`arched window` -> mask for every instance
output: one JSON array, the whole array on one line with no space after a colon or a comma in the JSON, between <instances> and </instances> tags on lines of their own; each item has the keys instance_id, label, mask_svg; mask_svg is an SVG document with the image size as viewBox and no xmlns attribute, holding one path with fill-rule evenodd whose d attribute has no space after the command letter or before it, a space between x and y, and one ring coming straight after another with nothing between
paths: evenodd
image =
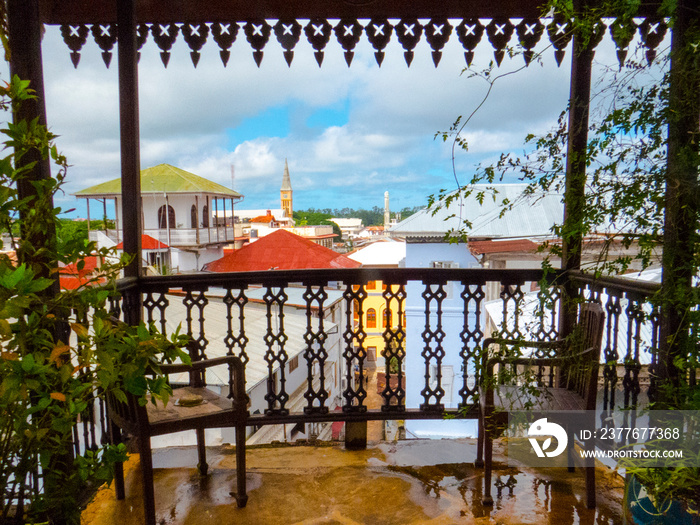
<instances>
[{"instance_id":1,"label":"arched window","mask_svg":"<svg viewBox=\"0 0 700 525\"><path fill-rule=\"evenodd\" d=\"M203 227L208 228L209 226L209 215L208 206L204 204L203 209Z\"/></svg>"},{"instance_id":2,"label":"arched window","mask_svg":"<svg viewBox=\"0 0 700 525\"><path fill-rule=\"evenodd\" d=\"M197 217L197 209L195 205L192 205L191 210L191 228L197 228L198 224Z\"/></svg>"},{"instance_id":3,"label":"arched window","mask_svg":"<svg viewBox=\"0 0 700 525\"><path fill-rule=\"evenodd\" d=\"M160 229L165 229L169 228L173 229L176 228L175 214L174 210L171 206L167 205L167 216L166 213L166 205L159 207L158 214L158 223Z\"/></svg>"},{"instance_id":4,"label":"arched window","mask_svg":"<svg viewBox=\"0 0 700 525\"><path fill-rule=\"evenodd\" d=\"M391 327L392 325L392 314L391 310L387 309L385 309L382 313L382 327L384 328Z\"/></svg>"},{"instance_id":5,"label":"arched window","mask_svg":"<svg viewBox=\"0 0 700 525\"><path fill-rule=\"evenodd\" d=\"M367 328L376 328L377 325L376 310L372 308L370 308L367 312Z\"/></svg>"}]
</instances>

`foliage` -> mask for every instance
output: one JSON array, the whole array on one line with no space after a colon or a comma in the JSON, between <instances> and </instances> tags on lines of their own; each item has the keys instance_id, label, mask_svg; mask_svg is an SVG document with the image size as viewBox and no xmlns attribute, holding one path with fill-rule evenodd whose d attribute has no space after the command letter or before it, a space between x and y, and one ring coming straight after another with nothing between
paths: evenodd
<instances>
[{"instance_id":1,"label":"foliage","mask_svg":"<svg viewBox=\"0 0 700 525\"><path fill-rule=\"evenodd\" d=\"M302 210L294 211L294 219L297 221L307 221L306 223L311 225L316 224L326 224L323 222L331 218L360 218L365 226L384 225L384 209L376 206L370 210L346 208L338 209L332 209L328 208L322 209L317 209L311 208L307 210ZM420 210L423 206L405 207L398 213L402 220L406 218ZM394 211L393 216L398 215Z\"/></svg>"},{"instance_id":2,"label":"foliage","mask_svg":"<svg viewBox=\"0 0 700 525\"><path fill-rule=\"evenodd\" d=\"M84 249L88 240L88 221L67 219L64 218L57 221L57 251L63 253L71 253L76 250L72 247L77 244L79 250ZM101 230L107 228L114 229L114 220L105 220L91 221L90 226L92 230Z\"/></svg>"},{"instance_id":3,"label":"foliage","mask_svg":"<svg viewBox=\"0 0 700 525\"><path fill-rule=\"evenodd\" d=\"M517 204L500 196L495 183L516 179L527 184L520 199L533 201L548 193L565 193L567 164L584 163L586 168L585 200L581 204L580 220L556 224L552 230L553 237L566 240L596 235L602 246L590 268L596 275L624 273L634 262L644 269L658 260L658 252L665 233L676 230L677 225L669 222L670 186L679 185L679 193L689 195L691 201L700 202L697 176L700 166L697 123L699 109L697 89L700 72L700 29L696 24L687 30L685 45L665 53L648 65L639 60L631 60L618 70L608 69L591 99L591 113L585 157L568 148L569 119L569 108L561 114L554 129L542 135L529 134L525 139L527 151L521 155L503 153L495 164L479 167L465 186L459 185L456 191L443 190L430 197L430 205L439 208L469 196L480 202L490 198L500 204L502 218ZM689 234L676 244L664 248L664 286L658 300L662 309L679 317L678 330L661 343L677 356L668 366L680 372L680 381L659 378L657 397L667 406L689 410L700 410L700 393L694 376L698 367L699 288L692 288L690 276L697 276L700 265L699 206L686 206L680 198L681 215ZM690 501L697 507L700 502L699 467L655 468L636 468L633 463L626 465L657 499L678 498ZM581 46L593 45L600 36L600 11L575 12L570 1L552 0L548 6L567 19L573 19L572 28ZM597 5L606 9L613 8L618 17L610 26L617 41L629 42L636 27L634 21L639 2L624 0L610 0ZM458 117L449 131L437 133L437 137L452 141L455 148L467 150L469 146L462 134L471 117ZM671 154L669 138L677 127L686 132L681 121L685 118L692 120L691 140L682 139ZM675 19L678 2L670 0L661 2L660 17L669 17L669 26L673 28L680 21ZM483 71L469 71L470 75L484 79L489 83L489 93L500 77L491 67ZM464 241L471 225L467 224L447 236ZM612 250L616 245L635 249L633 254L618 255ZM553 256L561 256L561 247L557 242L547 246ZM672 171L669 158L675 163Z\"/></svg>"},{"instance_id":4,"label":"foliage","mask_svg":"<svg viewBox=\"0 0 700 525\"><path fill-rule=\"evenodd\" d=\"M107 261L119 258L107 249L100 250L81 235L67 234L56 244L46 232L67 230L58 227L61 210L53 207L53 197L65 181L67 162L53 144L54 136L36 120L10 123L3 129L9 154L0 160L0 228L14 237L13 244L18 244L17 263L5 255L0 258L0 488L3 495L0 522L7 523L14 512L16 523L46 521L53 523L79 523L80 504L86 488L111 479L113 462L125 459L125 447L100 446L74 458L73 431L79 420L90 417L90 406L96 396L111 392L123 400L129 391L145 403L147 393L166 401L170 390L158 370L158 362L188 358L181 349L186 341L177 332L168 339L147 326L129 327L109 319L108 302L117 295L114 281L127 258L113 265ZM57 291L55 285L56 263L75 264L80 268L87 255L96 255L105 261L100 270L100 277L110 283L104 287L86 285L74 291ZM15 77L0 90L2 108L17 111L20 104L34 97L28 83ZM44 159L51 159L58 170L53 179L35 180L32 170L37 153ZM20 195L17 187L28 182L33 190L26 195Z\"/></svg>"}]
</instances>

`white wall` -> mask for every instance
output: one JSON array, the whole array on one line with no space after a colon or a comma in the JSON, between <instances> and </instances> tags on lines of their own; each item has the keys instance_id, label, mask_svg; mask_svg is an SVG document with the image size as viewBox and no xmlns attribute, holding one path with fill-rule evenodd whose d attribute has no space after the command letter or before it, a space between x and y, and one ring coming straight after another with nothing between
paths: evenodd
<instances>
[{"instance_id":1,"label":"white wall","mask_svg":"<svg viewBox=\"0 0 700 525\"><path fill-rule=\"evenodd\" d=\"M422 283L409 282L407 289L406 312L407 320L407 344L405 365L407 404L407 408L416 408L425 400L420 393L425 386L425 361L421 354L425 343L422 336L426 324L425 305L422 295L425 287ZM459 394L463 380L460 352L462 347L462 341L460 337L464 322L463 311L463 302L460 296L463 286L459 283L449 283L444 288L448 296L442 303L442 330L446 333L442 345L446 356L442 359L443 377L443 389L449 380L445 375L451 371L455 374L452 379L451 397L446 393L441 402L448 408L455 408L460 401ZM433 261L452 262L459 268L479 267L478 261L463 244L433 243L406 243L406 268L430 268ZM476 421L449 421L406 421L407 436L425 437L476 436ZM437 316L430 316L431 331L437 328ZM435 403L434 397L429 402ZM433 312L436 307L433 301Z\"/></svg>"}]
</instances>

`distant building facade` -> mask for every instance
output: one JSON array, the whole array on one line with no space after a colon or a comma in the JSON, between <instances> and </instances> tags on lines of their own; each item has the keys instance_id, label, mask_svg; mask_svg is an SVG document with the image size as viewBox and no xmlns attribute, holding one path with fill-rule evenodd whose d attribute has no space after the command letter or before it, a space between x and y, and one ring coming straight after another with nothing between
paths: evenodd
<instances>
[{"instance_id":1,"label":"distant building facade","mask_svg":"<svg viewBox=\"0 0 700 525\"><path fill-rule=\"evenodd\" d=\"M156 241L160 250L162 244L168 247L167 264L173 272L198 271L204 264L222 257L224 245L232 243L236 235L235 224L219 226L216 219L220 212L225 216L227 211L233 213L235 202L242 200L242 195L221 185L194 174L168 164L161 164L141 171L141 188L143 233ZM122 241L122 212L121 179L119 178L75 192L74 197L87 200L89 238L102 247L114 247ZM113 203L115 218L114 228L92 231L90 202L98 201L101 205L96 215L101 218L106 217L110 199Z\"/></svg>"}]
</instances>

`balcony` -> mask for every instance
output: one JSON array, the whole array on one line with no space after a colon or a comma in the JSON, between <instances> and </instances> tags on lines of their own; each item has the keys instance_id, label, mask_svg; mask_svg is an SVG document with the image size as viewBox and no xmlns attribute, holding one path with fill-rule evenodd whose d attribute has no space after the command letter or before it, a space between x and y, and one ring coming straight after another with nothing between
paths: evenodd
<instances>
[{"instance_id":1,"label":"balcony","mask_svg":"<svg viewBox=\"0 0 700 525\"><path fill-rule=\"evenodd\" d=\"M226 244L234 242L234 235L241 236L242 232L240 225L235 228L231 226L218 226L214 227L202 228L197 229L193 228L147 229L144 230L144 234L154 238L172 247L176 248L197 247L210 244ZM116 244L123 240L123 231L111 229L106 231L94 230L89 232L89 239L96 242L100 240L100 235L105 235Z\"/></svg>"},{"instance_id":2,"label":"balcony","mask_svg":"<svg viewBox=\"0 0 700 525\"><path fill-rule=\"evenodd\" d=\"M451 416L464 436L475 436L478 347L492 328L501 336L520 335L548 341L557 337L563 274L550 275L551 286L528 293L543 276L541 270L434 269L354 269L290 271L150 277L120 283L123 297L135 294L142 299L144 319L169 332L179 325L196 342L201 359L236 354L246 363L246 389L250 398L247 436L249 501L247 508L238 510L229 494L235 484L232 430L209 433L211 477L201 479L193 474L196 456L191 435L154 439L156 469L156 488L157 514L169 523L186 523L206 515L234 523L283 523L266 520L283 508L291 523L320 519L366 523L406 523L404 511L447 520L470 516L477 521L518 516L512 523L542 523L543 517L557 523L621 523L622 480L607 467L598 463L598 479L612 489L600 494L597 509L586 510L582 475L561 469L538 470L504 463L505 443L497 443L494 482L495 506L490 510L480 505L484 471L473 466L477 443L468 437L446 440L415 439L414 424L430 420L436 438ZM570 279L582 300L601 303L606 313L598 402L599 422L612 410L641 408L654 393L654 370L658 356L658 310L649 300L659 285L627 279L591 279L579 273ZM384 329L385 346L375 368L365 359L363 311L366 283L378 279L387 285L382 295L397 324ZM116 502L113 490L104 488L84 517L84 523L139 522L141 514L139 469L131 467L127 477L127 502ZM77 452L98 442L104 423L97 408L83 421ZM205 378L210 387L228 389L228 376L212 373ZM448 365L454 367L452 397L443 389ZM121 315L128 301L113 302L113 313ZM378 388L377 373L384 373L383 387ZM343 450L343 427L346 446L367 450ZM545 309L532 316L534 303ZM391 431L405 426L406 441L403 434ZM378 512L389 521L374 520Z\"/></svg>"}]
</instances>

